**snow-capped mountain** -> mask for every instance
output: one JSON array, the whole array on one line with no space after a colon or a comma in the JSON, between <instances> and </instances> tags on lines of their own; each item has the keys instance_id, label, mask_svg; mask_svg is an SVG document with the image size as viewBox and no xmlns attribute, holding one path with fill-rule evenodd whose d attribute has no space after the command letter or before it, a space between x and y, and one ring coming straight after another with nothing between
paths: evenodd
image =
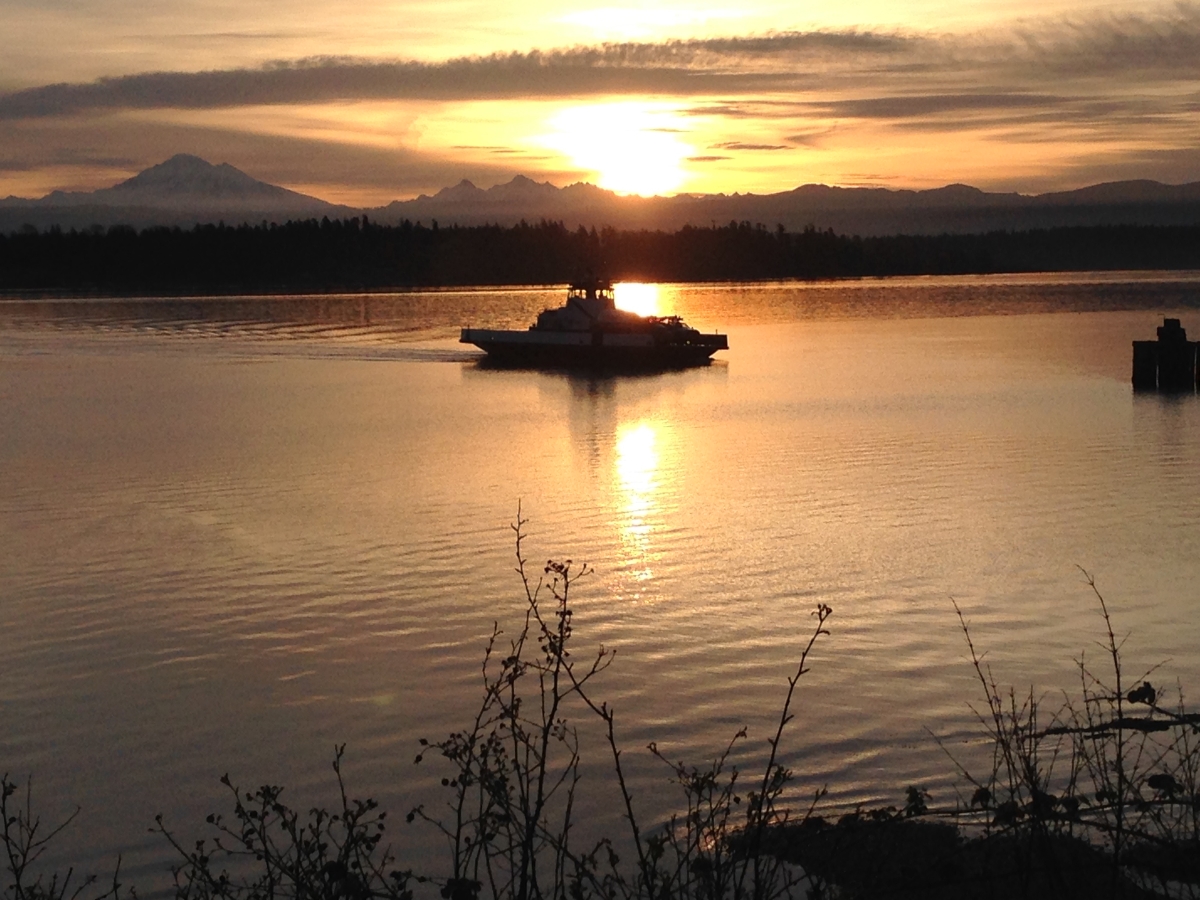
<instances>
[{"instance_id":1,"label":"snow-capped mountain","mask_svg":"<svg viewBox=\"0 0 1200 900\"><path fill-rule=\"evenodd\" d=\"M85 225L92 224L175 224L224 220L229 222L258 221L264 218L276 221L325 215L336 217L355 215L358 211L261 181L224 162L216 166L190 154L178 154L116 185L90 192L55 191L34 201L11 197L0 202L0 225L23 216L33 224Z\"/></svg>"}]
</instances>

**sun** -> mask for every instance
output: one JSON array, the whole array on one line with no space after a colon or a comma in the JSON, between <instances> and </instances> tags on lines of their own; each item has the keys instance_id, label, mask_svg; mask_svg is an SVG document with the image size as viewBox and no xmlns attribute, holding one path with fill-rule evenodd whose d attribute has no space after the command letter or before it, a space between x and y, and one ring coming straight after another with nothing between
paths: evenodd
<instances>
[{"instance_id":1,"label":"sun","mask_svg":"<svg viewBox=\"0 0 1200 900\"><path fill-rule=\"evenodd\" d=\"M544 145L567 155L575 166L595 173L598 186L623 194L651 195L669 193L680 187L689 176L682 165L696 150L681 138L685 124L674 108L667 105L641 102L622 102L573 107L563 110L548 120L550 131L541 141Z\"/></svg>"},{"instance_id":2,"label":"sun","mask_svg":"<svg viewBox=\"0 0 1200 900\"><path fill-rule=\"evenodd\" d=\"M659 315L659 298L658 285L653 283L621 282L613 285L615 302L618 308L644 316L652 316Z\"/></svg>"}]
</instances>

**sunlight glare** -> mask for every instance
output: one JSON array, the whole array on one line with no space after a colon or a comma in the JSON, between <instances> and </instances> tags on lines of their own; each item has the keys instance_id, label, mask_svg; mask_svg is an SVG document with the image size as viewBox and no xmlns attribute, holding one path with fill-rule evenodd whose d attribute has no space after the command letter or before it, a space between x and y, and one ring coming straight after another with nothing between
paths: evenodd
<instances>
[{"instance_id":1,"label":"sunlight glare","mask_svg":"<svg viewBox=\"0 0 1200 900\"><path fill-rule=\"evenodd\" d=\"M655 494L659 488L656 473L659 463L659 456L656 446L657 435L654 426L645 420L636 424L627 424L619 429L617 434L615 467L618 484L624 495L623 522L620 529L625 559L625 568L635 582L648 582L653 576L652 563L655 557L651 550L651 539L654 528L650 520L656 509Z\"/></svg>"},{"instance_id":2,"label":"sunlight glare","mask_svg":"<svg viewBox=\"0 0 1200 900\"><path fill-rule=\"evenodd\" d=\"M656 486L654 475L658 464L658 455L655 449L656 436L654 428L650 423L643 421L636 425L623 428L618 436L616 466L618 479L622 488L630 495L631 511L636 507L641 512L649 506L649 498Z\"/></svg>"},{"instance_id":3,"label":"sunlight glare","mask_svg":"<svg viewBox=\"0 0 1200 900\"><path fill-rule=\"evenodd\" d=\"M681 164L696 151L679 137L685 123L672 108L654 104L629 102L575 107L563 110L548 122L552 132L541 139L545 145L569 156L575 165L595 173L597 186L625 194L650 195L668 193L683 184L688 175Z\"/></svg>"},{"instance_id":4,"label":"sunlight glare","mask_svg":"<svg viewBox=\"0 0 1200 900\"><path fill-rule=\"evenodd\" d=\"M659 316L659 306L658 285L651 283L621 282L613 285L616 306L620 309L642 316Z\"/></svg>"}]
</instances>

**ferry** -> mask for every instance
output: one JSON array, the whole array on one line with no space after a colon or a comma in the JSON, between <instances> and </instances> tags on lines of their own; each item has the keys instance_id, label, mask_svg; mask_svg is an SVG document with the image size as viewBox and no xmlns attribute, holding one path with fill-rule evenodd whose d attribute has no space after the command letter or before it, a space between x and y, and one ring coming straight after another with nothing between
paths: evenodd
<instances>
[{"instance_id":1,"label":"ferry","mask_svg":"<svg viewBox=\"0 0 1200 900\"><path fill-rule=\"evenodd\" d=\"M570 285L565 306L544 310L527 330L494 330L467 327L461 330L460 342L474 345L487 353L489 363L518 367L617 369L670 369L708 364L716 351L728 349L727 334L703 333L689 326L678 316L644 316L617 308L612 284L606 280L590 278Z\"/></svg>"}]
</instances>

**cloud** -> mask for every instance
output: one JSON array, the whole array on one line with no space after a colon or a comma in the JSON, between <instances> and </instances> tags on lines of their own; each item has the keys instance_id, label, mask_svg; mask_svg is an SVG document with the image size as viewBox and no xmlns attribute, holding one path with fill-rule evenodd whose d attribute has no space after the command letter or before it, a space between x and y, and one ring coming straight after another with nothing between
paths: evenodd
<instances>
[{"instance_id":1,"label":"cloud","mask_svg":"<svg viewBox=\"0 0 1200 900\"><path fill-rule=\"evenodd\" d=\"M202 108L362 99L419 99L454 100L626 93L669 93L687 95L726 92L736 94L794 88L813 79L786 66L758 65L772 60L806 58L813 64L847 54L888 55L901 52L912 40L900 36L852 31L798 33L753 37L655 43L630 43L452 59L444 62L378 61L339 57L275 62L262 67L195 72L154 72L99 79L90 83L57 83L0 95L0 119L33 118L107 109Z\"/></svg>"},{"instance_id":2,"label":"cloud","mask_svg":"<svg viewBox=\"0 0 1200 900\"><path fill-rule=\"evenodd\" d=\"M271 65L266 68L187 73L160 72L101 79L89 84L56 84L0 95L0 119L34 118L106 109L198 109L253 105L324 102L353 99L456 100L570 96L594 94L749 92L778 88L792 80L773 73L717 73L657 67L562 65L530 55L430 64L415 62L387 63L323 60Z\"/></svg>"},{"instance_id":3,"label":"cloud","mask_svg":"<svg viewBox=\"0 0 1200 900\"><path fill-rule=\"evenodd\" d=\"M835 132L836 127L786 135L784 138L791 146L796 147L815 148L819 146L823 140Z\"/></svg>"},{"instance_id":4,"label":"cloud","mask_svg":"<svg viewBox=\"0 0 1200 900\"><path fill-rule=\"evenodd\" d=\"M783 93L875 90L876 96L843 98L830 114L875 117L925 115L958 110L1012 108L1057 100L1043 89L1068 76L1094 79L1122 75L1135 81L1200 79L1200 5L1181 3L1154 14L1113 16L1080 24L1071 20L1024 22L1011 29L967 36L850 30L776 33L768 35L643 43L633 42L453 59L441 62L387 61L337 57L275 62L261 67L192 72L153 72L100 79L94 82L50 84L0 95L0 119L36 118L98 110L172 108L193 109L348 100L454 100L630 94L727 97L725 115L738 115L738 98ZM956 93L921 92L920 85L938 86L957 83ZM895 86L889 94L879 95L881 87Z\"/></svg>"},{"instance_id":5,"label":"cloud","mask_svg":"<svg viewBox=\"0 0 1200 900\"><path fill-rule=\"evenodd\" d=\"M36 153L29 152L38 140L45 138L44 130L34 141L29 141L29 135L22 135L19 127L6 136L5 148L0 151L0 172L28 172L48 166L90 169L109 169L126 170L136 168L140 160L132 156L108 152L83 138L77 144L41 145Z\"/></svg>"},{"instance_id":6,"label":"cloud","mask_svg":"<svg viewBox=\"0 0 1200 900\"><path fill-rule=\"evenodd\" d=\"M810 109L823 115L832 117L902 119L975 111L1023 109L1045 109L1069 102L1069 98L1048 94L1013 93L959 93L906 95L836 100L825 103L811 104Z\"/></svg>"},{"instance_id":7,"label":"cloud","mask_svg":"<svg viewBox=\"0 0 1200 900\"><path fill-rule=\"evenodd\" d=\"M1166 70L1176 75L1200 76L1200 5L1183 1L1151 14L1095 15L1082 22L1070 21L1040 27L1035 23L1027 23L1014 29L1012 52L1017 60L1037 63L1049 71L1078 74L1087 73L1093 74L1153 70Z\"/></svg>"},{"instance_id":8,"label":"cloud","mask_svg":"<svg viewBox=\"0 0 1200 900\"><path fill-rule=\"evenodd\" d=\"M790 149L787 145L746 143L738 141L730 141L728 142L723 142L713 145L713 149L737 150L742 151L769 151Z\"/></svg>"}]
</instances>

